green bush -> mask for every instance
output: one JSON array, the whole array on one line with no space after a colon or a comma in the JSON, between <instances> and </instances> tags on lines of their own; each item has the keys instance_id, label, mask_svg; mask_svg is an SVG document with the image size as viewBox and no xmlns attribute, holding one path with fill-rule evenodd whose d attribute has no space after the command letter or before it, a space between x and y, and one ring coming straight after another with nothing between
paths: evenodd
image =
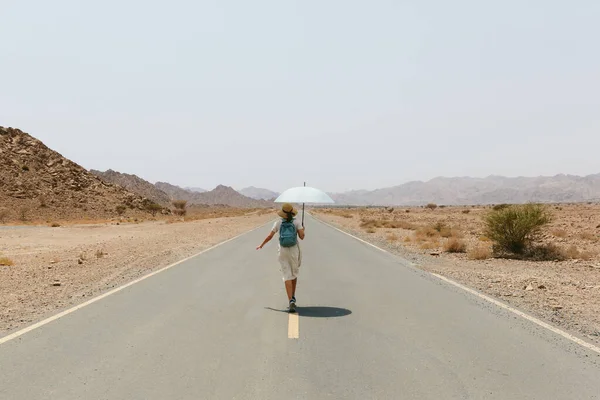
<instances>
[{"instance_id":1,"label":"green bush","mask_svg":"<svg viewBox=\"0 0 600 400\"><path fill-rule=\"evenodd\" d=\"M553 220L551 214L545 206L537 204L526 204L524 205L515 205L493 210L486 215L484 220L486 229L484 234L494 242L494 250L497 252L506 252L516 254L524 254L539 238L543 227Z\"/></svg>"}]
</instances>

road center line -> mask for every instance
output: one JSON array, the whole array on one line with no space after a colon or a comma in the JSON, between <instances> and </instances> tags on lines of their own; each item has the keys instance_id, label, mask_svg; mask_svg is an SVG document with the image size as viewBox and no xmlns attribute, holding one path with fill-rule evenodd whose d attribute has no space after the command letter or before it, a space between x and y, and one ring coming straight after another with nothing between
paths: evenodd
<instances>
[{"instance_id":1,"label":"road center line","mask_svg":"<svg viewBox=\"0 0 600 400\"><path fill-rule=\"evenodd\" d=\"M288 326L288 338L291 339L299 339L299 317L297 313L291 313L290 315L289 313Z\"/></svg>"}]
</instances>

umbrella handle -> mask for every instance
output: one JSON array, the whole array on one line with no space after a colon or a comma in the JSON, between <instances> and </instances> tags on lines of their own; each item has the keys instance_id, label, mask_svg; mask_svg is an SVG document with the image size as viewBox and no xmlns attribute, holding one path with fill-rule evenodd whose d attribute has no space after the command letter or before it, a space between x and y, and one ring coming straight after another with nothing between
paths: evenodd
<instances>
[{"instance_id":1,"label":"umbrella handle","mask_svg":"<svg viewBox=\"0 0 600 400\"><path fill-rule=\"evenodd\" d=\"M305 209L305 205L303 202L302 213L302 226L304 229L304 217Z\"/></svg>"}]
</instances>

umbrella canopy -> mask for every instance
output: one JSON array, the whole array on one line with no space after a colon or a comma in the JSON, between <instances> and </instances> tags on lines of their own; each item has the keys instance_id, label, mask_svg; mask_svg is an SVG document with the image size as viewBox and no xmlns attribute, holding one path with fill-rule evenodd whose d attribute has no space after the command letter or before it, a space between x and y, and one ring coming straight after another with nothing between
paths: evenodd
<instances>
[{"instance_id":1,"label":"umbrella canopy","mask_svg":"<svg viewBox=\"0 0 600 400\"><path fill-rule=\"evenodd\" d=\"M328 195L324 192L318 189L304 186L305 187L297 187L291 188L283 192L275 201L277 203L314 203L319 204L334 203L333 199Z\"/></svg>"}]
</instances>

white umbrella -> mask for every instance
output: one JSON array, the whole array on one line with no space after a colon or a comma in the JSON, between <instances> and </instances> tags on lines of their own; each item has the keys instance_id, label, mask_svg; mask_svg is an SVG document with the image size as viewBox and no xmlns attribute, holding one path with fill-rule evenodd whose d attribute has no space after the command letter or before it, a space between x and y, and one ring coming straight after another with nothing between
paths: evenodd
<instances>
[{"instance_id":1,"label":"white umbrella","mask_svg":"<svg viewBox=\"0 0 600 400\"><path fill-rule=\"evenodd\" d=\"M297 187L291 188L283 192L275 201L277 203L303 203L302 213L302 225L304 226L304 203L323 204L334 203L333 199L324 192L318 189L310 187L303 186L301 187Z\"/></svg>"}]
</instances>

